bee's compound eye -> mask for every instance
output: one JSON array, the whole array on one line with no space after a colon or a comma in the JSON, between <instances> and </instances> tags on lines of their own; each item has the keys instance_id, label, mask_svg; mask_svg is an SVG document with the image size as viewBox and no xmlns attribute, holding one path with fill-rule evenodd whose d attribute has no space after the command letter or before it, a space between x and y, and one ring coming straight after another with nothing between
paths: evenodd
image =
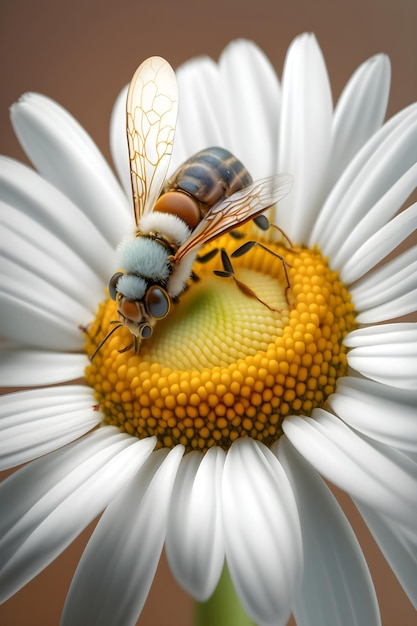
<instances>
[{"instance_id":1,"label":"bee's compound eye","mask_svg":"<svg viewBox=\"0 0 417 626\"><path fill-rule=\"evenodd\" d=\"M119 271L114 274L109 281L108 288L109 290L109 294L112 299L112 300L116 300L117 294L117 285L119 280L123 274L124 273Z\"/></svg>"},{"instance_id":2,"label":"bee's compound eye","mask_svg":"<svg viewBox=\"0 0 417 626\"><path fill-rule=\"evenodd\" d=\"M141 329L141 338L144 339L149 338L152 334L153 330L151 326L147 325L144 325Z\"/></svg>"},{"instance_id":3,"label":"bee's compound eye","mask_svg":"<svg viewBox=\"0 0 417 626\"><path fill-rule=\"evenodd\" d=\"M157 286L151 286L148 290L146 294L146 307L148 312L153 318L157 319L161 319L165 317L168 313L170 309L170 298L166 291L161 288Z\"/></svg>"}]
</instances>

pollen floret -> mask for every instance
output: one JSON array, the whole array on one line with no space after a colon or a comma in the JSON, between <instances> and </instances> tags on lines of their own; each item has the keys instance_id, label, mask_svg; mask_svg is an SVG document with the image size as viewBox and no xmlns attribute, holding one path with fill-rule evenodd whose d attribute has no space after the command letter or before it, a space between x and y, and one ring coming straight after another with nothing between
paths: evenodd
<instances>
[{"instance_id":1,"label":"pollen floret","mask_svg":"<svg viewBox=\"0 0 417 626\"><path fill-rule=\"evenodd\" d=\"M282 263L262 248L256 248L233 262L237 276L254 290L263 303L241 292L232 280L212 276L212 262L204 266L203 280L187 292L173 311L160 325L152 338L142 345L140 354L120 351L131 342L130 334L124 327L105 344L86 371L87 382L95 389L96 397L106 421L137 437L156 435L159 447L183 444L187 450L205 450L217 444L227 450L235 439L246 435L270 445L280 437L282 420L290 414L310 415L313 409L324 405L328 396L335 391L337 379L346 374L347 361L343 338L355 325L353 307L348 292L317 249L288 248L271 244L271 248L285 258L290 284L288 291ZM87 346L88 352L93 352L93 344L101 340L115 316L114 303L109 300L101 306Z\"/></svg>"}]
</instances>

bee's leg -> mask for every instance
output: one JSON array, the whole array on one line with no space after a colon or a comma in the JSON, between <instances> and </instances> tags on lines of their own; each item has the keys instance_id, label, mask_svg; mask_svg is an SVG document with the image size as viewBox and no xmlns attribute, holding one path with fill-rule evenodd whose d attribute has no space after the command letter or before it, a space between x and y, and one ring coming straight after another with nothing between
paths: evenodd
<instances>
[{"instance_id":1,"label":"bee's leg","mask_svg":"<svg viewBox=\"0 0 417 626\"><path fill-rule=\"evenodd\" d=\"M92 324L85 325L79 324L78 327L81 332L93 343L96 343L95 339L100 329L100 327L97 328L94 334L91 332Z\"/></svg>"},{"instance_id":2,"label":"bee's leg","mask_svg":"<svg viewBox=\"0 0 417 626\"><path fill-rule=\"evenodd\" d=\"M288 244L289 248L293 248L293 244L285 232L278 226L274 224L271 224L267 217L263 213L252 220L261 230L266 231L273 228L279 231L282 237Z\"/></svg>"},{"instance_id":3,"label":"bee's leg","mask_svg":"<svg viewBox=\"0 0 417 626\"><path fill-rule=\"evenodd\" d=\"M200 281L200 278L198 274L194 271L192 271L190 277L191 281L195 283Z\"/></svg>"},{"instance_id":4,"label":"bee's leg","mask_svg":"<svg viewBox=\"0 0 417 626\"><path fill-rule=\"evenodd\" d=\"M272 311L279 312L283 310L271 306L256 295L256 293L247 285L238 279L235 274L230 258L225 249L221 249L221 257L224 270L214 270L214 273L218 276L232 279L243 294L247 296L255 299L262 304Z\"/></svg>"},{"instance_id":5,"label":"bee's leg","mask_svg":"<svg viewBox=\"0 0 417 626\"><path fill-rule=\"evenodd\" d=\"M126 346L117 351L120 352L118 353L122 354L128 351L132 348L134 348L134 342L132 342ZM135 350L135 354L137 354L136 352Z\"/></svg>"},{"instance_id":6,"label":"bee's leg","mask_svg":"<svg viewBox=\"0 0 417 626\"><path fill-rule=\"evenodd\" d=\"M134 336L134 348L135 354L139 354L140 347L140 343L139 338L136 336Z\"/></svg>"},{"instance_id":7,"label":"bee's leg","mask_svg":"<svg viewBox=\"0 0 417 626\"><path fill-rule=\"evenodd\" d=\"M94 335L91 331L93 324L84 325L80 324L78 327L82 333L88 337L88 338L93 344L97 346L97 343L96 338L98 334L102 329L102 327L98 325L94 333ZM110 320L110 325L120 324L121 323L117 320Z\"/></svg>"},{"instance_id":8,"label":"bee's leg","mask_svg":"<svg viewBox=\"0 0 417 626\"><path fill-rule=\"evenodd\" d=\"M126 352L133 348L136 355L139 354L141 342L137 336L133 336L133 341L123 348L117 351L121 354Z\"/></svg>"},{"instance_id":9,"label":"bee's leg","mask_svg":"<svg viewBox=\"0 0 417 626\"><path fill-rule=\"evenodd\" d=\"M253 217L253 222L257 225L260 230L267 231L270 227L270 223L268 218L263 214L261 214L254 218Z\"/></svg>"},{"instance_id":10,"label":"bee's leg","mask_svg":"<svg viewBox=\"0 0 417 626\"><path fill-rule=\"evenodd\" d=\"M242 256L245 254L255 246L259 246L264 250L280 260L282 264L286 281L286 285L285 292L287 301L288 303L288 291L291 286L288 273L288 269L289 265L284 257L275 252L260 242L254 241L249 241L244 244L232 253L231 257L237 257Z\"/></svg>"},{"instance_id":11,"label":"bee's leg","mask_svg":"<svg viewBox=\"0 0 417 626\"><path fill-rule=\"evenodd\" d=\"M245 233L242 232L236 229L234 230L229 231L229 235L230 235L235 239L237 240L242 239L246 236Z\"/></svg>"},{"instance_id":12,"label":"bee's leg","mask_svg":"<svg viewBox=\"0 0 417 626\"><path fill-rule=\"evenodd\" d=\"M92 362L95 357L100 350L106 342L112 335L115 331L122 327L122 324L119 323L115 321L109 323L114 324L116 324L107 334L103 339L98 345L93 353L89 358L91 362Z\"/></svg>"},{"instance_id":13,"label":"bee's leg","mask_svg":"<svg viewBox=\"0 0 417 626\"><path fill-rule=\"evenodd\" d=\"M197 255L196 260L196 262L203 264L207 263L208 262L215 257L219 250L218 248L214 248L205 254L201 255ZM200 278L198 274L193 270L190 276L191 281L195 283L200 281Z\"/></svg>"},{"instance_id":14,"label":"bee's leg","mask_svg":"<svg viewBox=\"0 0 417 626\"><path fill-rule=\"evenodd\" d=\"M214 248L205 254L201 255L197 255L196 260L198 262L202 264L209 262L210 260L214 258L219 251L219 248Z\"/></svg>"},{"instance_id":15,"label":"bee's leg","mask_svg":"<svg viewBox=\"0 0 417 626\"><path fill-rule=\"evenodd\" d=\"M96 350L94 351L93 356L89 359L92 360L96 353L97 353L103 342L102 341L98 349L97 347L98 343L96 338L100 330L101 332L101 326L97 326L94 333L91 332L93 325L92 323L86 325L80 324L78 326L79 330L83 333L94 346L96 346ZM116 322L109 322L112 323L118 323Z\"/></svg>"}]
</instances>

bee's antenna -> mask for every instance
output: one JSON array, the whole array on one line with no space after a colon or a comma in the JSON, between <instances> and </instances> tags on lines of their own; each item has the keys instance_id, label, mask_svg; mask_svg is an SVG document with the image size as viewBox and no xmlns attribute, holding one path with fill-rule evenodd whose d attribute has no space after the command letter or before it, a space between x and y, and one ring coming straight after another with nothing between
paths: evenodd
<instances>
[{"instance_id":1,"label":"bee's antenna","mask_svg":"<svg viewBox=\"0 0 417 626\"><path fill-rule=\"evenodd\" d=\"M89 358L91 362L92 362L95 357L100 350L106 342L112 335L115 331L122 327L122 324L117 324L115 327L110 330L104 338L99 344L93 353Z\"/></svg>"}]
</instances>

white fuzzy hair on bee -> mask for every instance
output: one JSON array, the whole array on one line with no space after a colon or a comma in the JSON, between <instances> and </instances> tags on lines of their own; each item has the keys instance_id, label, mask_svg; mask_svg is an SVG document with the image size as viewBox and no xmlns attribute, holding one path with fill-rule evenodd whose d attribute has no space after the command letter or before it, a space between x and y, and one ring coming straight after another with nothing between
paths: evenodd
<instances>
[{"instance_id":1,"label":"white fuzzy hair on bee","mask_svg":"<svg viewBox=\"0 0 417 626\"><path fill-rule=\"evenodd\" d=\"M139 276L131 274L124 274L119 278L118 283L118 290L125 295L125 297L132 301L141 300L144 296L146 292L147 287L147 283Z\"/></svg>"},{"instance_id":2,"label":"white fuzzy hair on bee","mask_svg":"<svg viewBox=\"0 0 417 626\"><path fill-rule=\"evenodd\" d=\"M192 269L197 253L194 251L185 256L181 264L177 264L173 270L168 282L170 294L174 297L179 296L184 290L186 286L188 280L192 272Z\"/></svg>"},{"instance_id":3,"label":"white fuzzy hair on bee","mask_svg":"<svg viewBox=\"0 0 417 626\"><path fill-rule=\"evenodd\" d=\"M177 246L181 245L183 243L189 238L191 231L184 221L174 214L162 213L155 211L143 216L140 221L140 228L141 234L163 234L164 238Z\"/></svg>"},{"instance_id":4,"label":"white fuzzy hair on bee","mask_svg":"<svg viewBox=\"0 0 417 626\"><path fill-rule=\"evenodd\" d=\"M118 248L119 265L124 268L125 272L135 274L153 280L160 278L165 281L169 275L169 268L166 251L161 244L159 244L152 239L144 237L140 239L126 239Z\"/></svg>"}]
</instances>

